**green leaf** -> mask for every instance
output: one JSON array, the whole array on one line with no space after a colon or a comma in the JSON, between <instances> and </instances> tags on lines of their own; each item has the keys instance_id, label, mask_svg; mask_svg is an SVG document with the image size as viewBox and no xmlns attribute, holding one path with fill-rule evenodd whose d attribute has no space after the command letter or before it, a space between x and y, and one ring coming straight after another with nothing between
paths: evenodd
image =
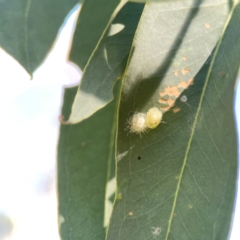
<instances>
[{"instance_id":1,"label":"green leaf","mask_svg":"<svg viewBox=\"0 0 240 240\"><path fill-rule=\"evenodd\" d=\"M205 240L227 240L231 223L236 188L237 170L237 155L236 132L233 113L233 103L234 87L240 63L240 6L235 1L228 13L228 1L207 1L198 6L190 6L191 1L176 2L160 4L149 3L145 8L139 27L135 44L135 50L124 80L120 106L117 142L117 154L121 156L125 153L119 160L117 166L117 189L121 199L116 198L107 237L107 240L143 239L184 240L192 239ZM176 105L163 114L163 123L156 128L141 136L125 131L127 121L134 111L146 112L150 108L154 106L165 109L174 103ZM188 78L194 78L191 85L186 86ZM217 39L219 40L212 52L212 48ZM205 62L208 51L212 53Z\"/></svg>"},{"instance_id":2,"label":"green leaf","mask_svg":"<svg viewBox=\"0 0 240 240\"><path fill-rule=\"evenodd\" d=\"M99 1L93 0L85 0L81 9L77 22L76 28L74 34L72 45L69 57L71 61L75 63L83 70L89 58L97 44L113 13L120 1L121 0L97 0Z\"/></svg>"},{"instance_id":3,"label":"green leaf","mask_svg":"<svg viewBox=\"0 0 240 240\"><path fill-rule=\"evenodd\" d=\"M102 109L88 119L76 125L61 125L58 149L58 188L59 210L59 224L61 239L66 240L88 239L105 240L105 227L108 223L108 218L111 213L111 197L114 192L115 186L115 177L112 173L115 166L114 164L115 156L114 148L116 123L116 119L117 99ZM73 88L65 89L63 111L62 109L63 116L68 116L70 108L77 90L77 87ZM120 84L116 85L116 95L119 90Z\"/></svg>"},{"instance_id":4,"label":"green leaf","mask_svg":"<svg viewBox=\"0 0 240 240\"><path fill-rule=\"evenodd\" d=\"M28 72L31 75L42 62L51 48L65 17L69 12L78 2L78 0L35 0L0 0L0 46L17 60Z\"/></svg>"},{"instance_id":5,"label":"green leaf","mask_svg":"<svg viewBox=\"0 0 240 240\"><path fill-rule=\"evenodd\" d=\"M175 1L180 1L178 0L128 0L131 2L137 2L141 3L152 2L169 2L172 1L170 2Z\"/></svg>"},{"instance_id":6,"label":"green leaf","mask_svg":"<svg viewBox=\"0 0 240 240\"><path fill-rule=\"evenodd\" d=\"M72 111L68 123L77 123L90 116L95 112L106 105L113 99L113 95L112 91L115 81L120 78L125 69L132 42L141 13L144 5L135 3L127 3L116 16L110 27L101 40L90 59L84 71L81 82L72 107Z\"/></svg>"}]
</instances>

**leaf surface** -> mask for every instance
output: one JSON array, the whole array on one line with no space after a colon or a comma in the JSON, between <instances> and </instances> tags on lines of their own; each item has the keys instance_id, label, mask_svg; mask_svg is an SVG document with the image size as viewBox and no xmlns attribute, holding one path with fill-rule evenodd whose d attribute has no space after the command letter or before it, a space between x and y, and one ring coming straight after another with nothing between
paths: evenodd
<instances>
[{"instance_id":1,"label":"leaf surface","mask_svg":"<svg viewBox=\"0 0 240 240\"><path fill-rule=\"evenodd\" d=\"M51 48L61 26L66 16L69 12L78 2L78 0L67 0L69 1L61 0L0 0L0 46L17 60L28 72L31 75L42 62Z\"/></svg>"},{"instance_id":2,"label":"leaf surface","mask_svg":"<svg viewBox=\"0 0 240 240\"><path fill-rule=\"evenodd\" d=\"M108 222L106 218L110 216L110 213L112 204L110 199L115 190L115 176L111 173L114 168L115 154L114 150L115 142L116 116L116 100L109 104L106 108L102 109L88 119L76 125L61 125L58 149L58 189L59 211L59 228L61 239L66 240L82 239L101 240L105 239L105 227ZM64 99L64 103L62 112L64 116L68 116L70 112L70 108L77 90L76 86L75 88L65 89ZM116 88L116 95L119 90L120 83Z\"/></svg>"},{"instance_id":3,"label":"leaf surface","mask_svg":"<svg viewBox=\"0 0 240 240\"><path fill-rule=\"evenodd\" d=\"M120 106L117 142L117 154L126 153L117 164L117 185L118 193L121 197L116 199L110 224L108 231L107 240L123 240L127 239L136 240L156 239L173 240L189 240L193 239L204 240L227 240L231 223L236 188L237 170L237 155L236 132L233 113L233 103L234 87L240 63L240 34L238 30L240 22L240 6L235 1L229 8L228 1L222 1L200 2L182 1L162 4L150 3L144 9L135 43L135 50L124 80ZM136 111L145 112L154 105L164 110L163 122L155 129L141 136L124 131L128 118ZM187 101L183 101L183 95Z\"/></svg>"},{"instance_id":4,"label":"leaf surface","mask_svg":"<svg viewBox=\"0 0 240 240\"><path fill-rule=\"evenodd\" d=\"M180 1L178 0L147 0L149 1L143 0L128 0L131 2L137 2L141 3L150 2L165 2L163 1L167 2L174 1Z\"/></svg>"},{"instance_id":5,"label":"leaf surface","mask_svg":"<svg viewBox=\"0 0 240 240\"><path fill-rule=\"evenodd\" d=\"M125 69L132 42L142 10L144 5L135 3L126 3L118 13L108 30L102 38L90 59L84 71L81 82L72 107L72 111L68 123L77 123L90 116L95 112L103 107L113 99L113 94L112 92L115 81L120 78Z\"/></svg>"},{"instance_id":6,"label":"leaf surface","mask_svg":"<svg viewBox=\"0 0 240 240\"><path fill-rule=\"evenodd\" d=\"M83 70L89 58L97 44L107 26L112 14L120 1L118 0L110 0L112 1L104 0L85 0L81 9L77 22L76 28L74 33L72 45L70 53L69 59L75 63Z\"/></svg>"}]
</instances>

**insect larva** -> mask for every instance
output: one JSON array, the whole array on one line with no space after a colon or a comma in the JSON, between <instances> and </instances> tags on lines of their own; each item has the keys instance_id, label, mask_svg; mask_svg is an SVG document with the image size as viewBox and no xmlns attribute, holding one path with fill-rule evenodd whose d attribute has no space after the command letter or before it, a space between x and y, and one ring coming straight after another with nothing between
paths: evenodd
<instances>
[{"instance_id":1,"label":"insect larva","mask_svg":"<svg viewBox=\"0 0 240 240\"><path fill-rule=\"evenodd\" d=\"M129 132L140 134L145 132L149 129L153 129L157 127L160 123L162 119L162 112L156 107L152 107L154 108L150 108L147 112L147 114L143 113L135 113L128 121L128 129L131 131Z\"/></svg>"},{"instance_id":2,"label":"insect larva","mask_svg":"<svg viewBox=\"0 0 240 240\"><path fill-rule=\"evenodd\" d=\"M148 128L153 129L157 127L160 123L162 119L162 114L161 110L160 110L156 107L152 107L154 108L149 109L146 116L146 124Z\"/></svg>"}]
</instances>

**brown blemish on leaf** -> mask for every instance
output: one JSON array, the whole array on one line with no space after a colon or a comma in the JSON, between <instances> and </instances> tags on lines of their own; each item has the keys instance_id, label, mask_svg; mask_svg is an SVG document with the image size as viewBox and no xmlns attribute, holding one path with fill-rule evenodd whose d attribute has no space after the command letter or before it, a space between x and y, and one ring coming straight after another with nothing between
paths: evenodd
<instances>
[{"instance_id":1,"label":"brown blemish on leaf","mask_svg":"<svg viewBox=\"0 0 240 240\"><path fill-rule=\"evenodd\" d=\"M187 61L187 57L184 56L182 59L184 60L182 61Z\"/></svg>"},{"instance_id":2,"label":"brown blemish on leaf","mask_svg":"<svg viewBox=\"0 0 240 240\"><path fill-rule=\"evenodd\" d=\"M178 76L178 70L174 70L176 71L173 71L173 74L176 76Z\"/></svg>"},{"instance_id":3,"label":"brown blemish on leaf","mask_svg":"<svg viewBox=\"0 0 240 240\"><path fill-rule=\"evenodd\" d=\"M210 28L210 24L208 23L206 23L205 26L208 30Z\"/></svg>"},{"instance_id":4,"label":"brown blemish on leaf","mask_svg":"<svg viewBox=\"0 0 240 240\"><path fill-rule=\"evenodd\" d=\"M192 78L187 81L183 81L181 82L176 86L168 86L163 90L165 91L160 92L160 99L157 101L161 104L165 106L161 106L161 110L163 111L167 111L173 107L177 98L179 97L183 90L187 89L189 86L193 84L194 79ZM181 110L177 108L172 112L176 113ZM165 97L168 96L168 98Z\"/></svg>"},{"instance_id":5,"label":"brown blemish on leaf","mask_svg":"<svg viewBox=\"0 0 240 240\"><path fill-rule=\"evenodd\" d=\"M188 88L189 86L193 84L194 79L192 77L191 79L187 81L183 81L178 84L178 88L183 88L184 90Z\"/></svg>"},{"instance_id":6,"label":"brown blemish on leaf","mask_svg":"<svg viewBox=\"0 0 240 240\"><path fill-rule=\"evenodd\" d=\"M163 98L160 98L158 101L160 103L165 104L169 103L167 102L169 101Z\"/></svg>"},{"instance_id":7,"label":"brown blemish on leaf","mask_svg":"<svg viewBox=\"0 0 240 240\"><path fill-rule=\"evenodd\" d=\"M129 212L129 214L128 212L129 216L133 216L133 212Z\"/></svg>"},{"instance_id":8,"label":"brown blemish on leaf","mask_svg":"<svg viewBox=\"0 0 240 240\"><path fill-rule=\"evenodd\" d=\"M172 215L175 217L177 217L177 214L175 213Z\"/></svg>"},{"instance_id":9,"label":"brown blemish on leaf","mask_svg":"<svg viewBox=\"0 0 240 240\"><path fill-rule=\"evenodd\" d=\"M182 70L182 74L185 75L190 72L190 69L188 68L183 68Z\"/></svg>"},{"instance_id":10,"label":"brown blemish on leaf","mask_svg":"<svg viewBox=\"0 0 240 240\"><path fill-rule=\"evenodd\" d=\"M66 125L68 124L68 122L64 120L64 116L62 114L60 117L59 115L59 120L61 124Z\"/></svg>"},{"instance_id":11,"label":"brown blemish on leaf","mask_svg":"<svg viewBox=\"0 0 240 240\"><path fill-rule=\"evenodd\" d=\"M163 111L167 111L174 106L175 102L176 101L171 98L170 98L167 100L168 106L161 107L162 112Z\"/></svg>"},{"instance_id":12,"label":"brown blemish on leaf","mask_svg":"<svg viewBox=\"0 0 240 240\"><path fill-rule=\"evenodd\" d=\"M173 108L173 112L176 113L180 111L180 108Z\"/></svg>"},{"instance_id":13,"label":"brown blemish on leaf","mask_svg":"<svg viewBox=\"0 0 240 240\"><path fill-rule=\"evenodd\" d=\"M169 95L171 98L171 96L175 96L178 97L181 93L177 86L174 86L170 87L172 86L167 86L163 92L160 92L160 96L163 97L161 96Z\"/></svg>"},{"instance_id":14,"label":"brown blemish on leaf","mask_svg":"<svg viewBox=\"0 0 240 240\"><path fill-rule=\"evenodd\" d=\"M219 72L219 76L221 77L224 76L224 72L220 71L222 72Z\"/></svg>"},{"instance_id":15,"label":"brown blemish on leaf","mask_svg":"<svg viewBox=\"0 0 240 240\"><path fill-rule=\"evenodd\" d=\"M160 109L163 111L167 111L172 107L166 106L168 107L161 107Z\"/></svg>"},{"instance_id":16,"label":"brown blemish on leaf","mask_svg":"<svg viewBox=\"0 0 240 240\"><path fill-rule=\"evenodd\" d=\"M170 98L168 101L169 106L172 107L174 106L175 102L176 101Z\"/></svg>"}]
</instances>

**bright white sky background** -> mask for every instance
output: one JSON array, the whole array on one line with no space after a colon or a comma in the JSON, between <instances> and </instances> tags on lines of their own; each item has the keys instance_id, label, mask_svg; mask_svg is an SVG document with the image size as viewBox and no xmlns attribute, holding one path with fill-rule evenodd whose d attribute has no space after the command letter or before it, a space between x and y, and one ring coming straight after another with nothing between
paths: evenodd
<instances>
[{"instance_id":1,"label":"bright white sky background","mask_svg":"<svg viewBox=\"0 0 240 240\"><path fill-rule=\"evenodd\" d=\"M66 20L54 47L44 63L34 74L32 80L23 68L9 55L0 48L0 64L1 68L0 75L1 84L0 93L0 109L2 113L0 121L0 197L0 214L6 215L10 217L14 226L12 233L5 238L1 237L1 216L0 219L0 240L4 239L13 240L59 240L57 224L57 209L55 172L56 162L56 148L58 139L60 111L64 86L70 86L78 84L81 74L79 68L66 60L79 6L76 6L66 19ZM240 200L239 198L237 208L237 213L235 217L235 227L232 233L231 240L240 240ZM236 100L237 117L240 122L240 87L239 85Z\"/></svg>"}]
</instances>

